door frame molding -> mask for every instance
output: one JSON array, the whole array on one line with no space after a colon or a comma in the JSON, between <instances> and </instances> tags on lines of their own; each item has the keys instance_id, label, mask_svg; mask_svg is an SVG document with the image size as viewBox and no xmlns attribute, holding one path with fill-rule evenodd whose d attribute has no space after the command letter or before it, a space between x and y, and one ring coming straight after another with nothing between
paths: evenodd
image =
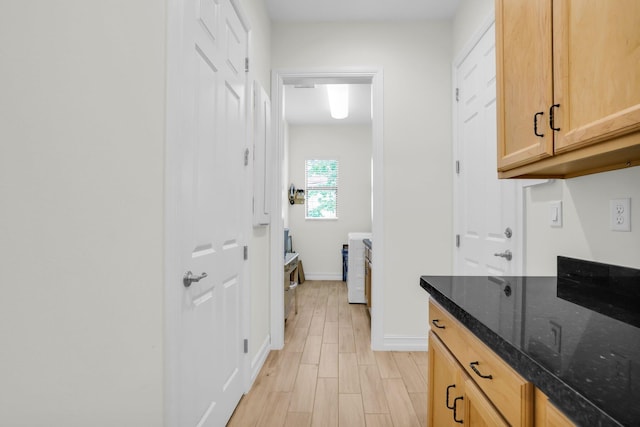
<instances>
[{"instance_id":1,"label":"door frame molding","mask_svg":"<svg viewBox=\"0 0 640 427\"><path fill-rule=\"evenodd\" d=\"M253 190L253 164L251 160L246 167L243 195L245 195L241 216L244 245L250 246L253 233ZM240 330L245 339L251 344L251 291L252 283L250 261L245 260L242 271L244 281L242 290L241 317ZM250 66L244 74L245 93L245 122L244 126L245 134L245 150L249 150L253 156L253 138L254 134L253 125L253 88L254 74ZM245 58L251 59L250 55L252 43L252 28L249 18L244 9L240 0L229 0L247 34ZM245 394L249 391L252 383L250 352L241 353L243 371L240 373Z\"/></svg>"},{"instance_id":2,"label":"door frame molding","mask_svg":"<svg viewBox=\"0 0 640 427\"><path fill-rule=\"evenodd\" d=\"M270 324L272 349L280 349L284 347L283 258L284 249L283 234L284 225L282 217L285 184L282 179L284 148L285 126L283 118L284 85L307 81L327 83L337 82L342 83L370 83L372 87L372 110L373 114L372 127L373 187L372 212L372 239L375 243L376 262L372 285L371 342L372 350L384 350L383 322L384 310L384 266L383 181L384 173L383 148L383 67L337 67L332 68L277 69L272 71L272 127L274 134L275 166L273 171L272 220L270 241L271 265L270 285L271 289L271 315Z\"/></svg>"},{"instance_id":3,"label":"door frame molding","mask_svg":"<svg viewBox=\"0 0 640 427\"><path fill-rule=\"evenodd\" d=\"M458 79L458 68L477 45L485 34L495 22L495 13L492 11L483 21L482 23L455 57L452 63L452 95L454 98L452 105L452 121L453 127L452 131L453 143L453 160L456 161L460 148L460 141L458 130L459 118L457 104L455 101L455 90ZM515 247L519 255L514 257L515 264L513 270L515 275L524 275L525 243L525 210L523 192L523 188L527 186L526 181L518 180L516 187L516 221L515 226L517 230L521 231ZM460 234L460 216L458 202L460 190L457 179L455 164L452 169L453 191L453 208L454 220L453 239L456 234ZM458 274L458 249L455 244L452 247L452 257L453 273Z\"/></svg>"}]
</instances>

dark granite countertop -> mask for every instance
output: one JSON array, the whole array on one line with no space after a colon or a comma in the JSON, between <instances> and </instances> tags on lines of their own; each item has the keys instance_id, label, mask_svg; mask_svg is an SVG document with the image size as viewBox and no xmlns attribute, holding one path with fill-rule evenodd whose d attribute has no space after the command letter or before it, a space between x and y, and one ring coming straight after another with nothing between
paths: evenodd
<instances>
[{"instance_id":1,"label":"dark granite countertop","mask_svg":"<svg viewBox=\"0 0 640 427\"><path fill-rule=\"evenodd\" d=\"M434 299L525 378L546 394L555 405L579 426L640 426L640 270L617 267L559 257L558 277L503 277L421 276L420 284Z\"/></svg>"}]
</instances>

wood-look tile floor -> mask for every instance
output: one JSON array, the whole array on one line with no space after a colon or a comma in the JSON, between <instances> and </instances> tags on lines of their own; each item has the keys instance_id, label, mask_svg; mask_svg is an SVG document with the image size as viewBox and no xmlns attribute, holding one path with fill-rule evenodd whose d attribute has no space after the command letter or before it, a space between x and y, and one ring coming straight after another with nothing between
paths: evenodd
<instances>
[{"instance_id":1,"label":"wood-look tile floor","mask_svg":"<svg viewBox=\"0 0 640 427\"><path fill-rule=\"evenodd\" d=\"M228 425L234 427L265 426L340 426L344 427L373 426L409 427L426 425L427 392L427 352L375 352L370 350L370 320L364 304L348 304L346 284L340 281L305 281L298 289L298 314L291 314L285 326L285 345L283 350L271 351L250 392L242 398Z\"/></svg>"}]
</instances>

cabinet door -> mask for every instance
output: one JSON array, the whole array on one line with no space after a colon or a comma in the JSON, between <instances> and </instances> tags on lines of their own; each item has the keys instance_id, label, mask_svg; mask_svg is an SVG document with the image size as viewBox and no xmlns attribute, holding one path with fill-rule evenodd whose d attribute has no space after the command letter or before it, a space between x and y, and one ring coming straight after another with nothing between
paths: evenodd
<instances>
[{"instance_id":1,"label":"cabinet door","mask_svg":"<svg viewBox=\"0 0 640 427\"><path fill-rule=\"evenodd\" d=\"M535 427L574 427L574 424L563 414L548 400L547 396L538 389L535 389Z\"/></svg>"},{"instance_id":2,"label":"cabinet door","mask_svg":"<svg viewBox=\"0 0 640 427\"><path fill-rule=\"evenodd\" d=\"M496 35L498 142L498 170L502 171L533 162L553 155L553 133L549 128L548 113L553 100L552 63L552 11L551 0L496 0Z\"/></svg>"},{"instance_id":3,"label":"cabinet door","mask_svg":"<svg viewBox=\"0 0 640 427\"><path fill-rule=\"evenodd\" d=\"M484 395L473 381L467 378L464 383L465 393L464 398L465 412L464 427L506 427L509 425L504 419L493 405L489 402L488 398Z\"/></svg>"},{"instance_id":4,"label":"cabinet door","mask_svg":"<svg viewBox=\"0 0 640 427\"><path fill-rule=\"evenodd\" d=\"M561 152L571 150L637 132L631 137L637 145L640 141L640 97L640 2L636 0L554 0L553 13L554 84L554 102L561 105L555 111L555 124L561 130L556 133L555 152ZM628 138L623 144L631 145Z\"/></svg>"},{"instance_id":5,"label":"cabinet door","mask_svg":"<svg viewBox=\"0 0 640 427\"><path fill-rule=\"evenodd\" d=\"M459 378L460 370L457 363L451 354L436 336L431 331L429 334L429 373L430 377L428 383L428 427L435 427L460 426L454 420L454 414L452 409L455 401L456 407L456 414L458 421L463 419L464 406L461 402L463 395L463 385Z\"/></svg>"}]
</instances>

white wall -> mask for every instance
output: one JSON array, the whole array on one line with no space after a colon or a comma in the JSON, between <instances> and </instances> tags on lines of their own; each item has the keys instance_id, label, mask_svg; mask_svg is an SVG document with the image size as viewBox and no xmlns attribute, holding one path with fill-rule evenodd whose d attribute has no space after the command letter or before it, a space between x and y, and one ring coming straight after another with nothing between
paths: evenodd
<instances>
[{"instance_id":1,"label":"white wall","mask_svg":"<svg viewBox=\"0 0 640 427\"><path fill-rule=\"evenodd\" d=\"M342 280L342 245L347 243L347 232L371 232L371 174L372 134L370 125L357 125L295 126L291 125L289 135L289 161L290 181L298 188L304 189L305 181L305 160L314 159L338 159L339 166L338 220L305 220L305 204L287 205L289 213L289 227L293 238L294 250L299 253L304 266L305 275L308 279L325 280Z\"/></svg>"},{"instance_id":2,"label":"white wall","mask_svg":"<svg viewBox=\"0 0 640 427\"><path fill-rule=\"evenodd\" d=\"M0 343L0 426L160 426L163 414L163 207L165 80L165 4L154 0L126 1L3 1L0 13L0 200Z\"/></svg>"},{"instance_id":3,"label":"white wall","mask_svg":"<svg viewBox=\"0 0 640 427\"><path fill-rule=\"evenodd\" d=\"M486 18L493 14L494 6L494 0L461 0L456 14L453 20L453 50L454 58L459 54L474 34L479 28Z\"/></svg>"},{"instance_id":4,"label":"white wall","mask_svg":"<svg viewBox=\"0 0 640 427\"><path fill-rule=\"evenodd\" d=\"M163 270L166 47L166 2L145 0L133 2L65 1L6 2L0 13L0 94L0 282L2 286L0 333L0 425L23 426L161 426L164 414L163 389ZM268 297L260 297L261 289L268 296L269 229L256 229L252 244L252 344L268 339L269 321ZM270 91L270 23L262 0L246 0L243 6L253 28L251 48L253 76Z\"/></svg>"},{"instance_id":5,"label":"white wall","mask_svg":"<svg viewBox=\"0 0 640 427\"><path fill-rule=\"evenodd\" d=\"M550 184L533 187L526 191L527 219L526 274L556 275L556 257L560 255L618 265L640 268L640 166L626 170L619 170L565 180L558 180ZM632 232L611 231L609 225L609 199L631 197ZM549 211L549 201L563 200L563 228L553 228L548 225Z\"/></svg>"},{"instance_id":6,"label":"white wall","mask_svg":"<svg viewBox=\"0 0 640 427\"><path fill-rule=\"evenodd\" d=\"M391 338L422 338L426 344L427 321L427 296L419 286L419 277L423 274L447 274L451 272L451 214L452 194L451 173L451 25L449 21L421 21L397 23L274 23L272 37L272 66L276 69L326 68L356 66L381 66L384 72L384 238L385 242L384 313L384 336Z\"/></svg>"},{"instance_id":7,"label":"white wall","mask_svg":"<svg viewBox=\"0 0 640 427\"><path fill-rule=\"evenodd\" d=\"M597 174L565 180L557 180L549 184L529 188L525 190L526 243L525 266L526 274L556 275L556 256L561 255L619 265L640 268L640 193L640 167ZM454 57L460 54L461 50L481 25L493 12L494 0L462 0L453 22ZM631 196L632 200L632 232L614 232L609 230L609 199ZM557 200L563 201L564 223L563 228L551 228L548 224L549 211L548 202Z\"/></svg>"}]
</instances>

